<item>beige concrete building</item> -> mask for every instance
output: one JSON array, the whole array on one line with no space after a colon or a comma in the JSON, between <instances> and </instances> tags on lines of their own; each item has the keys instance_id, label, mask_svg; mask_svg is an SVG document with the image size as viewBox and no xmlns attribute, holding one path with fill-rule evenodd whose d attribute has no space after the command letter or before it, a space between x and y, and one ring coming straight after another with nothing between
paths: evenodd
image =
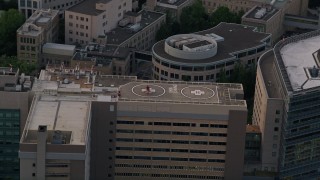
<instances>
[{"instance_id":1,"label":"beige concrete building","mask_svg":"<svg viewBox=\"0 0 320 180\"><path fill-rule=\"evenodd\" d=\"M78 43L84 45L82 44L87 44L90 42L99 42L98 39L105 39L105 33L106 33L117 27L119 21L124 18L125 13L132 10L132 0L112 0L100 1L96 0L94 1L86 0L77 5L76 5L65 11L65 43L68 44Z\"/></svg>"},{"instance_id":2,"label":"beige concrete building","mask_svg":"<svg viewBox=\"0 0 320 180\"><path fill-rule=\"evenodd\" d=\"M170 16L175 20L180 20L180 16L183 8L190 6L196 1L194 0L147 0L145 8L148 10L155 11L159 11L165 13L170 13Z\"/></svg>"},{"instance_id":3,"label":"beige concrete building","mask_svg":"<svg viewBox=\"0 0 320 180\"><path fill-rule=\"evenodd\" d=\"M280 138L281 134L280 131L282 119L281 111L283 107L283 102L281 93L278 88L280 85L274 72L276 67L272 60L269 59L272 58L273 54L272 49L263 55L260 59L257 68L257 73L255 91L254 105L253 118L253 124L259 126L261 133L261 171L265 171L278 172L278 164L279 158Z\"/></svg>"},{"instance_id":4,"label":"beige concrete building","mask_svg":"<svg viewBox=\"0 0 320 180\"><path fill-rule=\"evenodd\" d=\"M255 26L259 29L257 30L261 32L271 33L273 37L273 42L277 42L284 33L287 28L284 24L286 14L305 16L307 14L308 2L307 0L297 0L295 1L277 1L267 2L264 4L259 4L248 11L245 14L242 18L242 24L246 25Z\"/></svg>"},{"instance_id":5,"label":"beige concrete building","mask_svg":"<svg viewBox=\"0 0 320 180\"><path fill-rule=\"evenodd\" d=\"M242 96L242 87L238 85L227 85L206 83L200 84L196 83L172 82L168 81L150 84L146 81L140 83L137 81L120 86L121 95L118 104L117 121L115 173L117 179L159 179L157 178L173 179L242 179L242 173L243 163L246 109L244 101L230 100L236 103L237 109L233 103L228 104L229 98L223 97L221 91L229 90L234 98ZM197 102L206 103L202 105L196 105ZM142 102L148 99L152 100L149 102ZM144 94L149 91L152 92L148 95ZM219 102L214 106L213 102ZM165 102L167 101L173 101L173 103ZM188 102L191 98L193 102ZM126 102L121 100L126 98ZM144 114L140 114L142 110Z\"/></svg>"},{"instance_id":6,"label":"beige concrete building","mask_svg":"<svg viewBox=\"0 0 320 180\"><path fill-rule=\"evenodd\" d=\"M257 62L258 58L271 46L271 34L256 32L255 27L226 23L221 23L218 25L210 29L192 34L183 34L173 36L158 42L154 45L152 50L153 56L153 60L152 60L154 67L153 71L154 79L159 80L173 80L196 81L217 81L220 76L221 70L224 69L228 77L232 74L235 63L241 63L246 66L249 66Z\"/></svg>"},{"instance_id":7,"label":"beige concrete building","mask_svg":"<svg viewBox=\"0 0 320 180\"><path fill-rule=\"evenodd\" d=\"M17 55L19 60L28 61L26 62L34 63L38 62L43 44L47 42L56 42L58 38L59 22L58 11L49 9L47 10L42 9L40 10L36 10L29 19L27 19L25 23L17 30Z\"/></svg>"},{"instance_id":8,"label":"beige concrete building","mask_svg":"<svg viewBox=\"0 0 320 180\"><path fill-rule=\"evenodd\" d=\"M28 119L21 138L19 151L20 165L20 178L28 180L35 179L73 179L75 180L88 179L89 171L89 150L90 141L88 133L89 133L89 125L90 121L89 117L90 111L90 103L84 100L77 100L71 97L67 97L61 98L48 95L36 95L32 103Z\"/></svg>"},{"instance_id":9,"label":"beige concrete building","mask_svg":"<svg viewBox=\"0 0 320 180\"><path fill-rule=\"evenodd\" d=\"M242 84L192 83L163 81L142 81L130 76L112 76L98 75L96 70L89 71L77 68L51 69L43 70L33 89L36 94L31 109L23 135L20 142L20 165L22 170L21 175L25 179L112 179L175 179L222 179L233 180L242 179L247 110L243 95Z\"/></svg>"},{"instance_id":10,"label":"beige concrete building","mask_svg":"<svg viewBox=\"0 0 320 180\"><path fill-rule=\"evenodd\" d=\"M272 34L272 42L274 43L279 40L279 39L283 34L284 33L283 26L283 16L281 10L276 9L271 7L272 6L266 7L260 7L256 6L250 10L242 17L242 21L241 24L257 27L257 31L262 32L264 32Z\"/></svg>"}]
</instances>

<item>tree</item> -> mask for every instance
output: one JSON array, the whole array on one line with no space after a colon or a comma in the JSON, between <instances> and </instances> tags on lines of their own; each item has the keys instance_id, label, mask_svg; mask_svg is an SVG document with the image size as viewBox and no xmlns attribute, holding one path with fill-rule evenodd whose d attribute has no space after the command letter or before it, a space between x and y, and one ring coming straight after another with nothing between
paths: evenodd
<instances>
[{"instance_id":1,"label":"tree","mask_svg":"<svg viewBox=\"0 0 320 180\"><path fill-rule=\"evenodd\" d=\"M226 72L224 68L221 68L219 73L219 77L216 78L220 78L218 80L219 83L228 83L229 81L228 77L226 76Z\"/></svg>"},{"instance_id":2,"label":"tree","mask_svg":"<svg viewBox=\"0 0 320 180\"><path fill-rule=\"evenodd\" d=\"M0 56L5 54L9 56L16 55L17 48L16 47L17 42L16 39L16 30L25 22L25 18L24 17L19 11L14 9L10 9L10 10L4 12L0 17Z\"/></svg>"},{"instance_id":3,"label":"tree","mask_svg":"<svg viewBox=\"0 0 320 180\"><path fill-rule=\"evenodd\" d=\"M17 57L13 56L6 56L2 55L4 56L0 56L0 67L7 67L12 66L14 68L19 68L20 72L24 73L28 75L35 75L36 73L37 68L36 64L30 63L28 63L25 61L18 60Z\"/></svg>"},{"instance_id":4,"label":"tree","mask_svg":"<svg viewBox=\"0 0 320 180\"><path fill-rule=\"evenodd\" d=\"M209 17L205 10L205 9L202 4L201 1L198 0L192 5L183 9L180 18L180 29L182 33L189 33L198 31L206 29L210 27L209 20L208 22Z\"/></svg>"},{"instance_id":5,"label":"tree","mask_svg":"<svg viewBox=\"0 0 320 180\"><path fill-rule=\"evenodd\" d=\"M246 101L248 110L248 114L247 123L251 123L253 110L253 106L256 77L256 65L254 64L249 65L251 66L245 66L240 62L236 62L234 66L233 71L230 76L226 76L226 72L224 68L221 68L219 73L219 77L217 76L218 79L217 82L222 83L239 83L243 85L244 93L244 98Z\"/></svg>"},{"instance_id":6,"label":"tree","mask_svg":"<svg viewBox=\"0 0 320 180\"><path fill-rule=\"evenodd\" d=\"M170 36L171 36L172 33L169 25L165 23L166 24L162 24L156 34L156 41L159 41L165 39Z\"/></svg>"},{"instance_id":7,"label":"tree","mask_svg":"<svg viewBox=\"0 0 320 180\"><path fill-rule=\"evenodd\" d=\"M210 21L212 26L216 26L217 25L221 22L233 23L237 23L240 24L241 22L241 17L243 16L244 12L245 11L241 11L237 13L231 12L228 7L227 7L222 6L218 7L216 11L213 12L210 16Z\"/></svg>"},{"instance_id":8,"label":"tree","mask_svg":"<svg viewBox=\"0 0 320 180\"><path fill-rule=\"evenodd\" d=\"M0 10L8 10L12 8L17 9L18 7L18 1L14 0L0 0Z\"/></svg>"}]
</instances>

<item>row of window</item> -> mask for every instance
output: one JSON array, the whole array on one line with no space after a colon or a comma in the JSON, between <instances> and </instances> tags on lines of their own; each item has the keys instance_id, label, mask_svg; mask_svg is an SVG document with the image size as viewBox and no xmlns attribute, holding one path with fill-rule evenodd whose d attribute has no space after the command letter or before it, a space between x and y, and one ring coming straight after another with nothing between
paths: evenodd
<instances>
[{"instance_id":1,"label":"row of window","mask_svg":"<svg viewBox=\"0 0 320 180\"><path fill-rule=\"evenodd\" d=\"M225 163L225 160L223 159L213 159L195 158L190 158L172 157L159 157L141 156L129 156L119 155L115 157L118 159L133 159L150 160L157 160L174 161L183 161L200 162L210 162L221 163Z\"/></svg>"},{"instance_id":2,"label":"row of window","mask_svg":"<svg viewBox=\"0 0 320 180\"><path fill-rule=\"evenodd\" d=\"M116 173L116 176L138 176L151 177L155 177L172 178L181 178L186 179L184 178L193 179L224 179L224 177L218 176L209 176L193 175L188 175L172 174L154 174L138 173Z\"/></svg>"},{"instance_id":3,"label":"row of window","mask_svg":"<svg viewBox=\"0 0 320 180\"><path fill-rule=\"evenodd\" d=\"M19 128L17 132L17 130L4 130L6 131L0 130L0 136L6 135L9 136L19 136L20 135Z\"/></svg>"},{"instance_id":4,"label":"row of window","mask_svg":"<svg viewBox=\"0 0 320 180\"><path fill-rule=\"evenodd\" d=\"M150 142L157 143L166 143L183 144L190 144L207 145L226 145L226 142L220 142L196 141L178 140L173 140L155 139L142 139L124 138L116 138L116 141L119 142L147 142L152 143Z\"/></svg>"},{"instance_id":5,"label":"row of window","mask_svg":"<svg viewBox=\"0 0 320 180\"><path fill-rule=\"evenodd\" d=\"M80 44L84 44L84 43L88 44L88 41L80 40L79 39L75 39L75 42L79 42ZM74 42L73 41L73 38L69 38L70 43Z\"/></svg>"},{"instance_id":6,"label":"row of window","mask_svg":"<svg viewBox=\"0 0 320 180\"><path fill-rule=\"evenodd\" d=\"M88 18L80 17L80 21L84 21L84 19L87 23L89 19ZM70 14L69 17L69 19L73 19L73 15ZM79 20L79 16L76 16L76 20Z\"/></svg>"},{"instance_id":7,"label":"row of window","mask_svg":"<svg viewBox=\"0 0 320 180\"><path fill-rule=\"evenodd\" d=\"M20 45L20 50L32 51L36 51L37 49L37 48L32 46L28 46Z\"/></svg>"},{"instance_id":8,"label":"row of window","mask_svg":"<svg viewBox=\"0 0 320 180\"><path fill-rule=\"evenodd\" d=\"M86 33L80 32L80 34L77 30L76 32L76 35L80 35L81 37L86 36L84 37L88 37L88 33ZM73 31L71 30L69 30L69 34L73 34Z\"/></svg>"},{"instance_id":9,"label":"row of window","mask_svg":"<svg viewBox=\"0 0 320 180\"><path fill-rule=\"evenodd\" d=\"M224 179L224 177L218 176L208 176L192 175L187 175L171 174L154 174L138 173L115 173L117 177L118 176L138 176L149 177L153 177L170 178L180 178L197 179Z\"/></svg>"},{"instance_id":10,"label":"row of window","mask_svg":"<svg viewBox=\"0 0 320 180\"><path fill-rule=\"evenodd\" d=\"M205 136L222 137L227 137L227 134L225 133L214 133L196 132L191 132L173 131L159 131L143 130L139 130L123 129L119 129L118 128L117 133L129 133L146 134L160 134L177 135L184 135L201 136Z\"/></svg>"},{"instance_id":11,"label":"row of window","mask_svg":"<svg viewBox=\"0 0 320 180\"><path fill-rule=\"evenodd\" d=\"M87 31L88 30L88 26L82 25L80 23L80 27L78 23L77 25L76 23L76 28L81 27L79 28L84 29L84 27ZM69 26L72 27L73 25L73 23L71 22L69 22ZM69 32L71 31L70 29Z\"/></svg>"},{"instance_id":12,"label":"row of window","mask_svg":"<svg viewBox=\"0 0 320 180\"><path fill-rule=\"evenodd\" d=\"M181 80L186 81L211 81L215 80L215 75L217 79L218 80L220 76L220 71L219 73L206 75L204 76L195 75L197 76L183 75L181 75ZM159 68L155 66L154 70L155 70L156 73L154 73L154 79L159 79L159 76L156 74L158 73L159 74L161 71L161 80L168 80L169 76L168 77L169 72L164 70L159 71L161 70ZM170 78L172 79L176 79L180 80L180 74L170 73ZM233 69L229 70L226 70L225 72L226 76L230 76L233 72Z\"/></svg>"},{"instance_id":13,"label":"row of window","mask_svg":"<svg viewBox=\"0 0 320 180\"><path fill-rule=\"evenodd\" d=\"M224 171L224 169L223 167L205 166L177 166L159 165L153 165L135 164L115 164L116 167L133 168L137 168L160 169L167 169L180 170L197 171Z\"/></svg>"},{"instance_id":14,"label":"row of window","mask_svg":"<svg viewBox=\"0 0 320 180\"><path fill-rule=\"evenodd\" d=\"M0 145L3 144L9 145L14 144L16 145L19 144L19 138L15 138L11 139L6 138L4 141L4 139L0 139Z\"/></svg>"},{"instance_id":15,"label":"row of window","mask_svg":"<svg viewBox=\"0 0 320 180\"><path fill-rule=\"evenodd\" d=\"M23 43L35 44L35 38L34 38L20 37L20 42Z\"/></svg>"},{"instance_id":16,"label":"row of window","mask_svg":"<svg viewBox=\"0 0 320 180\"><path fill-rule=\"evenodd\" d=\"M163 126L178 126L191 127L195 127L198 125L195 123L186 123L168 122L162 122L158 121L160 122L148 122L148 125ZM123 120L119 120L118 119L117 124L129 124L134 125L132 124L139 125L146 125L144 121L131 121ZM228 128L228 125L218 124L200 124L200 127L204 127L219 128Z\"/></svg>"},{"instance_id":17,"label":"row of window","mask_svg":"<svg viewBox=\"0 0 320 180\"><path fill-rule=\"evenodd\" d=\"M226 152L227 151L210 150L205 150L183 149L178 149L160 148L150 148L132 147L116 147L116 150L121 150L138 151L146 151L163 152L176 152L187 153L191 153L212 154L225 154Z\"/></svg>"},{"instance_id":18,"label":"row of window","mask_svg":"<svg viewBox=\"0 0 320 180\"><path fill-rule=\"evenodd\" d=\"M235 61L230 61L228 62L215 65L203 66L182 66L174 64L170 64L164 61L161 61L155 57L154 58L154 59L157 63L163 65L161 66L170 67L172 69L174 69L186 71L205 71L224 68L227 66L230 66L235 64Z\"/></svg>"}]
</instances>

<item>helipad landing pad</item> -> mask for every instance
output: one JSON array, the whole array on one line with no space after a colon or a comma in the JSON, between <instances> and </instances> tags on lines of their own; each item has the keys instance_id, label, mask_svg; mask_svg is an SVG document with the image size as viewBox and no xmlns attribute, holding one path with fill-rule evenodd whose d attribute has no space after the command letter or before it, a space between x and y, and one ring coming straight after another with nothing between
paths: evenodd
<instances>
[{"instance_id":1,"label":"helipad landing pad","mask_svg":"<svg viewBox=\"0 0 320 180\"><path fill-rule=\"evenodd\" d=\"M165 101L193 102L214 103L219 103L218 92L218 86L211 84L188 84L181 82L174 83L160 82L151 82L150 83L142 82L131 82L120 87L120 94L121 94L120 98L134 100L142 100Z\"/></svg>"}]
</instances>

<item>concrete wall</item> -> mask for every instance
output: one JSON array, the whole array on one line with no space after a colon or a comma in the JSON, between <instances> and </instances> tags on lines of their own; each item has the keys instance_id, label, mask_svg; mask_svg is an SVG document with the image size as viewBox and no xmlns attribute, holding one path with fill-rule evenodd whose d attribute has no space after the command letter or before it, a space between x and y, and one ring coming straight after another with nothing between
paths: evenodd
<instances>
[{"instance_id":1,"label":"concrete wall","mask_svg":"<svg viewBox=\"0 0 320 180\"><path fill-rule=\"evenodd\" d=\"M246 127L247 115L247 111L236 111L230 110L229 113L228 127L227 146L225 174L225 179L228 180L241 180L243 175L244 155L245 143Z\"/></svg>"},{"instance_id":2,"label":"concrete wall","mask_svg":"<svg viewBox=\"0 0 320 180\"><path fill-rule=\"evenodd\" d=\"M65 13L65 40L66 44L72 44L77 42L83 45L93 41L97 41L98 36L104 35L108 32L117 27L119 21L124 17L124 13L132 10L132 0L112 0L112 1L105 3L107 4L101 3L95 7L99 7L99 9L105 12L95 15L91 15L82 13L78 13L66 10ZM80 17L85 18L83 22ZM82 37L80 33L85 33ZM100 9L100 4L102 5ZM85 28L80 28L83 26ZM69 32L72 31L72 34Z\"/></svg>"},{"instance_id":3,"label":"concrete wall","mask_svg":"<svg viewBox=\"0 0 320 180\"><path fill-rule=\"evenodd\" d=\"M110 102L111 103L105 102L92 102L91 121L91 156L90 179L94 180L97 179L102 179L113 180L114 178L115 147L116 127L117 108L117 104Z\"/></svg>"}]
</instances>

